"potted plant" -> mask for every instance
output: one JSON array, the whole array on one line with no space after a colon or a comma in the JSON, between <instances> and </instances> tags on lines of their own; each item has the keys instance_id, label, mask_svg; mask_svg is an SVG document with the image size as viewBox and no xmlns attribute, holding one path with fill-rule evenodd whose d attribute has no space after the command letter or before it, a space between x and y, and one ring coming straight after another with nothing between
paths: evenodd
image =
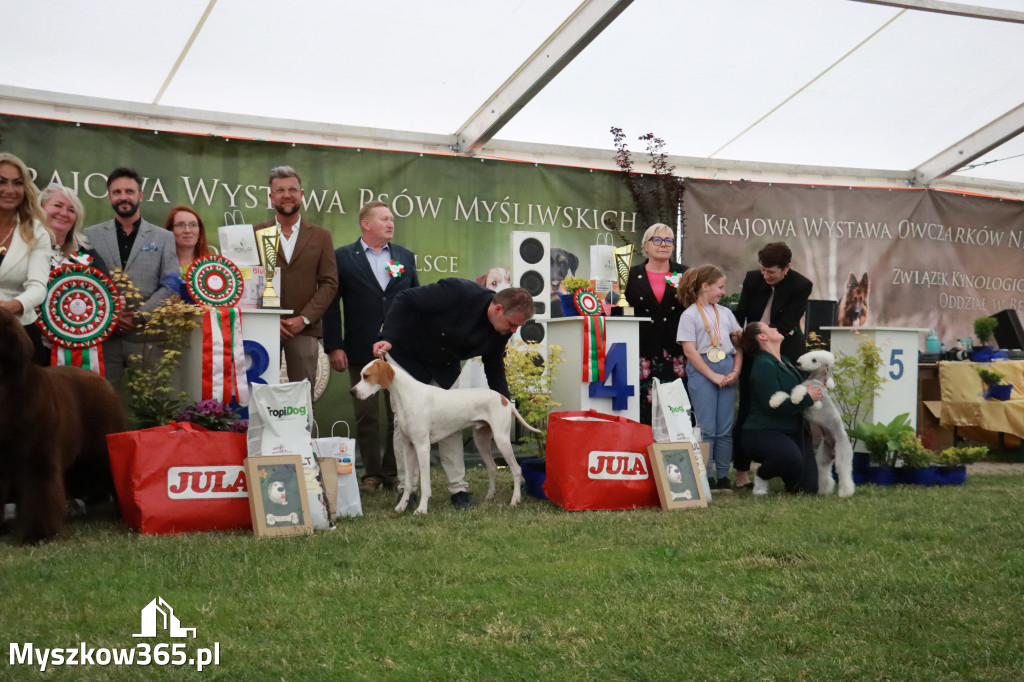
<instances>
[{"instance_id":1,"label":"potted plant","mask_svg":"<svg viewBox=\"0 0 1024 682\"><path fill-rule=\"evenodd\" d=\"M988 453L988 446L954 446L942 450L934 454L934 459L936 466L936 482L940 485L963 485L966 481L966 464L982 460Z\"/></svg>"},{"instance_id":2,"label":"potted plant","mask_svg":"<svg viewBox=\"0 0 1024 682\"><path fill-rule=\"evenodd\" d=\"M561 284L561 288L565 290L565 293L559 292L560 304L563 315L567 317L580 315L574 303L574 295L577 290L589 288L591 284L589 280L579 277L566 277Z\"/></svg>"},{"instance_id":3,"label":"potted plant","mask_svg":"<svg viewBox=\"0 0 1024 682\"><path fill-rule=\"evenodd\" d=\"M125 375L127 392L132 398L127 403L133 425L139 429L161 426L168 423L179 415L188 400L187 394L176 386L176 378L182 362L182 355L189 342L192 331L201 325L201 307L181 301L180 295L174 294L163 301L151 312L142 314L145 320L141 333L140 353L130 356ZM118 268L110 276L120 294L124 296L127 310L135 310L142 300L142 296L128 275Z\"/></svg>"},{"instance_id":4,"label":"potted plant","mask_svg":"<svg viewBox=\"0 0 1024 682\"><path fill-rule=\"evenodd\" d=\"M914 434L914 429L910 422L909 413L902 413L887 424L883 422L874 423L860 422L852 429L847 430L851 439L861 441L867 449L870 462L875 465L871 469L866 482L871 482L881 485L891 484L894 480L894 468L900 446L900 436L904 433Z\"/></svg>"},{"instance_id":5,"label":"potted plant","mask_svg":"<svg viewBox=\"0 0 1024 682\"><path fill-rule=\"evenodd\" d=\"M544 459L548 413L562 405L551 398L551 385L559 373L558 365L563 362L561 345L549 345L546 361L539 351L539 344L521 342L508 344L504 361L509 386L510 396L516 404L516 408L527 423L543 432L539 434L528 433L529 438L534 442L538 456L529 458L519 458L527 493L534 497L546 499L543 490L546 469Z\"/></svg>"},{"instance_id":6,"label":"potted plant","mask_svg":"<svg viewBox=\"0 0 1024 682\"><path fill-rule=\"evenodd\" d=\"M897 438L897 464L902 466L896 469L896 480L901 483L928 486L936 484L937 474L937 467L933 466L934 453L924 446L919 436L914 431L902 431Z\"/></svg>"},{"instance_id":7,"label":"potted plant","mask_svg":"<svg viewBox=\"0 0 1024 682\"><path fill-rule=\"evenodd\" d=\"M994 331L998 325L998 320L993 317L987 316L975 319L973 323L974 332L983 346L991 346L991 342L993 338Z\"/></svg>"},{"instance_id":8,"label":"potted plant","mask_svg":"<svg viewBox=\"0 0 1024 682\"><path fill-rule=\"evenodd\" d=\"M1013 388L1012 384L1003 383L1004 374L992 368L983 366L978 366L976 370L986 388L984 396L987 399L995 399L1004 401L1009 399Z\"/></svg>"}]
</instances>

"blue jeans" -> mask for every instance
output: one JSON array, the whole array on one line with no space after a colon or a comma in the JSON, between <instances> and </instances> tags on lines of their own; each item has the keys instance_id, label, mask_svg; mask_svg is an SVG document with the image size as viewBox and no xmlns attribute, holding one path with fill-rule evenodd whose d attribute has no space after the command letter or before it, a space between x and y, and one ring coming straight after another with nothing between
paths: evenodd
<instances>
[{"instance_id":1,"label":"blue jeans","mask_svg":"<svg viewBox=\"0 0 1024 682\"><path fill-rule=\"evenodd\" d=\"M689 395L696 421L701 428L702 438L710 444L709 474L713 474L718 478L727 478L732 462L732 431L737 393L737 385L720 388L695 369L691 362L687 367ZM734 366L734 356L730 354L720 362L710 362L706 355L702 357L712 371L724 375L730 373Z\"/></svg>"}]
</instances>

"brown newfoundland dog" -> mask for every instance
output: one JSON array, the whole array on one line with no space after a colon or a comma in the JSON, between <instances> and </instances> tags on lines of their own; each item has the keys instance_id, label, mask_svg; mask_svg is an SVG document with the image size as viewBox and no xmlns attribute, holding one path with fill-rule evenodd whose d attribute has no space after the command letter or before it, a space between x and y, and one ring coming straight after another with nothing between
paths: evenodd
<instances>
[{"instance_id":1,"label":"brown newfoundland dog","mask_svg":"<svg viewBox=\"0 0 1024 682\"><path fill-rule=\"evenodd\" d=\"M106 434L125 430L125 417L116 392L104 378L94 372L74 367L42 368L32 364L33 344L20 323L10 312L0 308L0 510L7 501L17 504L16 537L19 542L33 544L53 538L64 524L66 506L65 473L74 462L102 472L104 482L110 479Z\"/></svg>"}]
</instances>

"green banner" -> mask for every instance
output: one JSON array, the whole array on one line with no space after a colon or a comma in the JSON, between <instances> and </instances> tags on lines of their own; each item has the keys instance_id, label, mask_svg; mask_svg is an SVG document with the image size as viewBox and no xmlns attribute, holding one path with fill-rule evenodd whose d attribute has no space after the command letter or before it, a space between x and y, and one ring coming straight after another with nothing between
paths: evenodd
<instances>
[{"instance_id":1,"label":"green banner","mask_svg":"<svg viewBox=\"0 0 1024 682\"><path fill-rule=\"evenodd\" d=\"M451 276L477 280L494 267L510 267L512 231L549 232L552 247L568 251L579 259L576 274L590 278L589 249L601 234L613 234L613 244L638 243L647 226L637 224L630 195L617 172L468 157L297 144L144 130L0 115L0 148L20 156L33 171L39 188L56 181L77 191L86 208L85 226L110 219L114 215L106 196L106 175L117 166L134 167L145 179L143 217L162 226L172 206L191 205L203 218L211 244L218 245L217 226L234 222L257 223L273 216L268 194L268 173L273 166L290 165L300 174L305 192L303 216L330 230L336 247L355 241L361 235L356 218L361 205L377 198L388 203L396 218L395 241L417 254L416 269L423 284ZM352 420L347 373L333 373L325 395L316 403L319 421Z\"/></svg>"}]
</instances>

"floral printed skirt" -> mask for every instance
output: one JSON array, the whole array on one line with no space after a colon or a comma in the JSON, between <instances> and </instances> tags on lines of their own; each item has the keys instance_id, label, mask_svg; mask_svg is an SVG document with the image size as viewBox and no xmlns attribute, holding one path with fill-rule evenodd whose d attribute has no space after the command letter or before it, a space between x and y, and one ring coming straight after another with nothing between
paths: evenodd
<instances>
[{"instance_id":1,"label":"floral printed skirt","mask_svg":"<svg viewBox=\"0 0 1024 682\"><path fill-rule=\"evenodd\" d=\"M661 356L652 358L641 356L640 361L640 423L652 424L653 381L655 377L661 382L670 382L681 377L686 382L686 360L684 354L673 355L663 349Z\"/></svg>"}]
</instances>

